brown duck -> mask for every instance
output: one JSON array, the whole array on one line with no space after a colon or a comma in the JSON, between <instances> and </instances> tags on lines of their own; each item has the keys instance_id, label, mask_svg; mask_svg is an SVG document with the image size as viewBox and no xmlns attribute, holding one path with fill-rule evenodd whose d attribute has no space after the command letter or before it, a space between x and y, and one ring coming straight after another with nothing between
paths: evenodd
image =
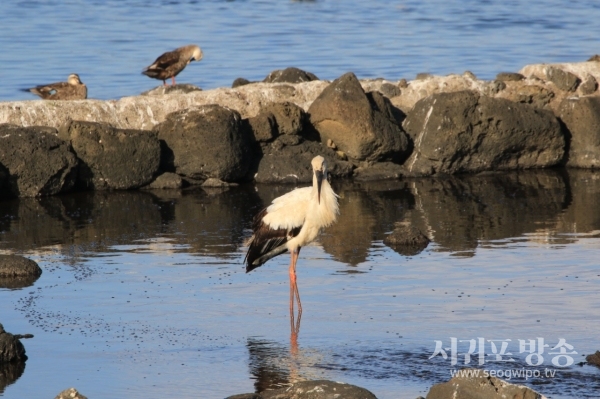
<instances>
[{"instance_id":1,"label":"brown duck","mask_svg":"<svg viewBox=\"0 0 600 399\"><path fill-rule=\"evenodd\" d=\"M171 78L172 80L172 85L175 85L175 77L192 61L200 61L203 57L202 50L196 45L187 45L165 53L158 57L153 64L148 67L141 73L155 79L163 80L163 84L166 85L166 79Z\"/></svg>"},{"instance_id":2,"label":"brown duck","mask_svg":"<svg viewBox=\"0 0 600 399\"><path fill-rule=\"evenodd\" d=\"M70 74L68 77L67 82L58 82L45 85L42 85L27 89L22 89L32 93L46 100L72 100L87 99L87 86L82 82L77 74Z\"/></svg>"}]
</instances>

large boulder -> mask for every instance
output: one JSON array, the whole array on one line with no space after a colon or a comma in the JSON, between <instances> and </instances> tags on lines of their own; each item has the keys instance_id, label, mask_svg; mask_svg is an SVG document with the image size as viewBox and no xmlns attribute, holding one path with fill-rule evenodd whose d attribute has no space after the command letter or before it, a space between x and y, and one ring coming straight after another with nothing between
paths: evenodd
<instances>
[{"instance_id":1,"label":"large boulder","mask_svg":"<svg viewBox=\"0 0 600 399\"><path fill-rule=\"evenodd\" d=\"M320 143L311 141L304 141L296 145L281 145L278 139L271 146L263 148L264 154L260 161L257 172L254 177L255 181L259 183L311 183L313 174L311 166L311 160L318 155L325 157L328 163L328 173L335 178L349 177L352 173L352 165L348 162L340 160L334 151L324 146Z\"/></svg>"},{"instance_id":2,"label":"large boulder","mask_svg":"<svg viewBox=\"0 0 600 399\"><path fill-rule=\"evenodd\" d=\"M353 73L346 73L328 86L313 102L308 111L311 121L321 136L321 141L325 142L329 140L350 158L356 161L386 161L401 162L406 156L409 149L409 143L408 139L397 122L393 108L389 100L378 92L365 92L357 78Z\"/></svg>"},{"instance_id":3,"label":"large boulder","mask_svg":"<svg viewBox=\"0 0 600 399\"><path fill-rule=\"evenodd\" d=\"M405 120L403 126L414 142L414 151L405 164L407 171L415 175L430 175L436 173L449 173L476 172L501 169L505 170L548 167L558 164L564 156L565 141L559 122L551 112L503 99L486 97L471 91L436 94L417 102Z\"/></svg>"},{"instance_id":4,"label":"large boulder","mask_svg":"<svg viewBox=\"0 0 600 399\"><path fill-rule=\"evenodd\" d=\"M4 255L0 254L0 288L8 288L10 289L26 287L31 285L39 278L42 273L42 270L36 262L30 259L17 255Z\"/></svg>"},{"instance_id":5,"label":"large boulder","mask_svg":"<svg viewBox=\"0 0 600 399\"><path fill-rule=\"evenodd\" d=\"M8 186L9 196L30 197L51 195L70 190L74 185L77 172L78 160L68 144L57 137L55 129L43 127L21 127L2 123L0 127L0 166L0 174L8 175L7 183L5 178L4 186Z\"/></svg>"},{"instance_id":6,"label":"large boulder","mask_svg":"<svg viewBox=\"0 0 600 399\"><path fill-rule=\"evenodd\" d=\"M253 142L251 133L245 128L240 115L237 111L216 105L207 105L202 107L175 112L169 115L165 121L156 127L159 139L164 142L164 149L167 155L164 160L164 166L166 170L172 170L181 175L192 179L201 180L213 178L228 182L244 181L248 176L252 166Z\"/></svg>"},{"instance_id":7,"label":"large boulder","mask_svg":"<svg viewBox=\"0 0 600 399\"><path fill-rule=\"evenodd\" d=\"M81 121L69 121L59 128L59 137L70 142L81 163L78 179L78 184L83 187L96 190L111 189L132 189L141 187L151 182L160 165L160 145L155 132L124 129L117 129L107 124Z\"/></svg>"},{"instance_id":8,"label":"large boulder","mask_svg":"<svg viewBox=\"0 0 600 399\"><path fill-rule=\"evenodd\" d=\"M513 384L491 375L486 375L483 370L473 369L462 369L460 374L454 377L449 381L432 386L425 399L452 399L456 398L465 399L502 399L509 398L532 399L544 399L545 396L525 386Z\"/></svg>"},{"instance_id":9,"label":"large boulder","mask_svg":"<svg viewBox=\"0 0 600 399\"><path fill-rule=\"evenodd\" d=\"M565 125L569 133L570 139L568 147L569 149L566 161L567 166L587 168L594 168L600 166L600 97L595 96L579 98L576 97L564 99L559 108L559 117Z\"/></svg>"},{"instance_id":10,"label":"large boulder","mask_svg":"<svg viewBox=\"0 0 600 399\"><path fill-rule=\"evenodd\" d=\"M287 134L290 135L301 135L308 124L308 117L305 111L296 104L287 101L280 103L272 103L264 106L256 116L248 119L252 132L256 141L261 142L269 142L281 135Z\"/></svg>"}]
</instances>

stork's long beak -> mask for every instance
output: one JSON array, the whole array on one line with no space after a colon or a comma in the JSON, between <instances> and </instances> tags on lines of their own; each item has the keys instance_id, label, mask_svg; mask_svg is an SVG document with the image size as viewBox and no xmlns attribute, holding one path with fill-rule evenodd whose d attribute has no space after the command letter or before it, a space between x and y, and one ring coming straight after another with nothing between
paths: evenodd
<instances>
[{"instance_id":1,"label":"stork's long beak","mask_svg":"<svg viewBox=\"0 0 600 399\"><path fill-rule=\"evenodd\" d=\"M316 170L315 173L315 175L317 179L318 200L319 205L320 203L320 197L321 187L324 175L322 171Z\"/></svg>"}]
</instances>

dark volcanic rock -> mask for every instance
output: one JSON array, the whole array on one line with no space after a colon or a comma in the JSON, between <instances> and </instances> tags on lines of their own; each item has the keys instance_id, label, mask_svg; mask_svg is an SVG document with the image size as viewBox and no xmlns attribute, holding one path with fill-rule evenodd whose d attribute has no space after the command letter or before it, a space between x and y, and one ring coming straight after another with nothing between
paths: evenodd
<instances>
[{"instance_id":1,"label":"dark volcanic rock","mask_svg":"<svg viewBox=\"0 0 600 399\"><path fill-rule=\"evenodd\" d=\"M145 189L179 189L183 187L183 180L178 174L167 172L160 175L153 181L149 184L143 187Z\"/></svg>"},{"instance_id":2,"label":"dark volcanic rock","mask_svg":"<svg viewBox=\"0 0 600 399\"><path fill-rule=\"evenodd\" d=\"M162 85L158 86L153 89L141 93L142 96L154 95L177 94L184 94L194 92L201 91L202 89L198 87L191 84L178 84L174 85L166 85L168 86Z\"/></svg>"},{"instance_id":3,"label":"dark volcanic rock","mask_svg":"<svg viewBox=\"0 0 600 399\"><path fill-rule=\"evenodd\" d=\"M38 277L42 274L42 270L36 262L30 259L16 255L0 255L0 276L5 277L14 277L33 276Z\"/></svg>"},{"instance_id":4,"label":"dark volcanic rock","mask_svg":"<svg viewBox=\"0 0 600 399\"><path fill-rule=\"evenodd\" d=\"M555 84L559 89L565 91L574 92L577 88L581 81L577 76L572 73L563 70L559 68L553 67L552 66L547 69L546 73L548 80Z\"/></svg>"},{"instance_id":5,"label":"dark volcanic rock","mask_svg":"<svg viewBox=\"0 0 600 399\"><path fill-rule=\"evenodd\" d=\"M252 82L244 78L241 78L241 77L234 80L231 87L234 88L252 83Z\"/></svg>"},{"instance_id":6,"label":"dark volcanic rock","mask_svg":"<svg viewBox=\"0 0 600 399\"><path fill-rule=\"evenodd\" d=\"M313 102L308 111L312 123L320 134L322 142L332 141L336 147L345 153L348 157L358 161L385 161L400 162L407 156L409 148L409 140L398 124L393 107L387 98L377 92L365 93L359 81L353 73L347 73L330 84Z\"/></svg>"},{"instance_id":7,"label":"dark volcanic rock","mask_svg":"<svg viewBox=\"0 0 600 399\"><path fill-rule=\"evenodd\" d=\"M379 92L388 98L393 98L393 97L401 95L401 91L399 87L390 83L383 83L380 87Z\"/></svg>"},{"instance_id":8,"label":"dark volcanic rock","mask_svg":"<svg viewBox=\"0 0 600 399\"><path fill-rule=\"evenodd\" d=\"M509 398L532 399L541 399L542 395L535 391L525 386L512 384L495 377L485 376L482 370L470 369L464 369L473 371L474 376L456 376L447 382L434 385L427 394L426 399L451 399L455 398L466 399L502 399Z\"/></svg>"},{"instance_id":9,"label":"dark volcanic rock","mask_svg":"<svg viewBox=\"0 0 600 399\"><path fill-rule=\"evenodd\" d=\"M262 82L269 83L279 83L283 82L288 83L298 83L319 80L317 76L313 74L294 67L289 67L283 70L276 70L271 72Z\"/></svg>"},{"instance_id":10,"label":"dark volcanic rock","mask_svg":"<svg viewBox=\"0 0 600 399\"><path fill-rule=\"evenodd\" d=\"M269 142L281 135L301 135L308 124L308 117L305 111L300 107L290 102L285 102L281 103L272 103L262 108L256 116L248 119L249 124L256 141L263 142Z\"/></svg>"},{"instance_id":11,"label":"dark volcanic rock","mask_svg":"<svg viewBox=\"0 0 600 399\"><path fill-rule=\"evenodd\" d=\"M590 75L587 75L585 79L583 81L579 86L579 91L581 95L590 95L596 92L598 88L598 83L594 76Z\"/></svg>"},{"instance_id":12,"label":"dark volcanic rock","mask_svg":"<svg viewBox=\"0 0 600 399\"><path fill-rule=\"evenodd\" d=\"M87 397L78 392L77 389L73 388L69 388L59 393L54 399L87 399Z\"/></svg>"},{"instance_id":13,"label":"dark volcanic rock","mask_svg":"<svg viewBox=\"0 0 600 399\"><path fill-rule=\"evenodd\" d=\"M518 92L516 94L515 98L508 98L511 100L521 103L525 104L529 104L537 108L544 108L555 98L555 93L548 89L547 88L535 85L526 85L519 88Z\"/></svg>"},{"instance_id":14,"label":"dark volcanic rock","mask_svg":"<svg viewBox=\"0 0 600 399\"><path fill-rule=\"evenodd\" d=\"M404 122L404 127L413 140L415 147L412 154L405 164L406 170L415 175L428 175L436 173L456 173L548 167L559 163L563 159L565 142L558 120L551 112L503 99L486 97L470 91L461 91L450 93L439 93L418 101Z\"/></svg>"},{"instance_id":15,"label":"dark volcanic rock","mask_svg":"<svg viewBox=\"0 0 600 399\"><path fill-rule=\"evenodd\" d=\"M273 390L263 391L260 394L263 399L330 399L334 398L347 399L376 399L376 395L365 389L354 385L324 380L317 380L313 381L306 381L298 382L289 387Z\"/></svg>"},{"instance_id":16,"label":"dark volcanic rock","mask_svg":"<svg viewBox=\"0 0 600 399\"><path fill-rule=\"evenodd\" d=\"M252 156L253 142L251 133L244 126L240 114L236 111L216 105L207 105L194 109L187 109L169 114L164 122L160 124L155 128L158 133L158 138L164 142L163 151L168 153L164 160L164 169L192 179L203 180L213 177L228 182L247 180L252 162Z\"/></svg>"},{"instance_id":17,"label":"dark volcanic rock","mask_svg":"<svg viewBox=\"0 0 600 399\"><path fill-rule=\"evenodd\" d=\"M600 351L596 351L595 353L590 355L586 356L586 361L589 363L587 364L593 365L597 367L600 367Z\"/></svg>"},{"instance_id":18,"label":"dark volcanic rock","mask_svg":"<svg viewBox=\"0 0 600 399\"><path fill-rule=\"evenodd\" d=\"M496 80L505 82L508 81L517 81L524 80L525 76L519 73L507 72L502 72L497 74L496 79Z\"/></svg>"},{"instance_id":19,"label":"dark volcanic rock","mask_svg":"<svg viewBox=\"0 0 600 399\"><path fill-rule=\"evenodd\" d=\"M311 160L317 155L321 155L327 159L329 171L330 175L335 178L348 177L352 172L352 165L347 162L339 160L335 152L319 143L309 141L305 141L300 144L293 146L286 146L274 149L272 146L264 149L265 153L259 164L257 172L255 176L255 181L259 183L311 183L313 174L310 164Z\"/></svg>"},{"instance_id":20,"label":"dark volcanic rock","mask_svg":"<svg viewBox=\"0 0 600 399\"><path fill-rule=\"evenodd\" d=\"M383 180L398 179L402 177L404 170L402 166L391 162L378 162L368 166L359 167L354 170L353 177L354 181L368 181Z\"/></svg>"},{"instance_id":21,"label":"dark volcanic rock","mask_svg":"<svg viewBox=\"0 0 600 399\"><path fill-rule=\"evenodd\" d=\"M563 100L559 107L559 117L565 125L569 132L570 139L568 152L566 162L566 166L589 168L600 167L600 97L590 96L591 97L573 98L567 98Z\"/></svg>"},{"instance_id":22,"label":"dark volcanic rock","mask_svg":"<svg viewBox=\"0 0 600 399\"><path fill-rule=\"evenodd\" d=\"M397 226L393 232L385 237L384 241L382 242L402 255L407 256L413 256L418 254L426 248L430 242L430 239L426 236L417 228L413 226L401 224Z\"/></svg>"},{"instance_id":23,"label":"dark volcanic rock","mask_svg":"<svg viewBox=\"0 0 600 399\"><path fill-rule=\"evenodd\" d=\"M155 132L147 131L117 129L107 124L79 121L69 121L59 129L59 137L70 142L81 163L78 179L78 184L83 187L97 190L110 189L129 189L138 188L149 183L157 172L160 164L160 145Z\"/></svg>"},{"instance_id":24,"label":"dark volcanic rock","mask_svg":"<svg viewBox=\"0 0 600 399\"><path fill-rule=\"evenodd\" d=\"M69 190L73 187L76 179L78 160L68 144L57 137L55 129L42 127L20 127L2 123L0 127L0 165L3 165L3 174L8 173L8 182L4 182L4 186L8 185L9 196L30 197L52 195Z\"/></svg>"},{"instance_id":25,"label":"dark volcanic rock","mask_svg":"<svg viewBox=\"0 0 600 399\"><path fill-rule=\"evenodd\" d=\"M25 349L23 345L20 341L18 337L10 333L6 333L1 323L0 326L0 363L24 361L28 359L25 353Z\"/></svg>"}]
</instances>

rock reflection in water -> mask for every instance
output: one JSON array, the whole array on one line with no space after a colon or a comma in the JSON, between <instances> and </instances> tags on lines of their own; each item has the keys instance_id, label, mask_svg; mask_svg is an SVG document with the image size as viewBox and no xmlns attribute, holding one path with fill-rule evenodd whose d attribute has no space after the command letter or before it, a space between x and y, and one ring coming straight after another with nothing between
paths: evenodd
<instances>
[{"instance_id":1,"label":"rock reflection in water","mask_svg":"<svg viewBox=\"0 0 600 399\"><path fill-rule=\"evenodd\" d=\"M0 363L0 396L5 391L6 387L14 383L21 377L24 372L26 363L25 361L14 361L12 362L8 362Z\"/></svg>"},{"instance_id":2,"label":"rock reflection in water","mask_svg":"<svg viewBox=\"0 0 600 399\"><path fill-rule=\"evenodd\" d=\"M416 227L433 240L433 250L469 255L483 242L521 237L525 234L542 232L551 236L561 232L572 233L594 232L600 225L600 211L596 205L600 200L600 174L588 170L551 170L510 172L351 184L343 181L334 181L334 188L340 196L340 216L337 223L326 230L319 240L323 249L337 260L349 266L355 266L366 261L374 246L389 234L398 222ZM69 248L69 256L76 257L78 252L110 251L110 246L129 243L133 240L160 237L168 239L188 252L225 258L239 257L245 239L249 236L252 217L261 208L268 205L272 199L294 188L290 185L256 185L213 191L197 189L187 191L159 190L148 192L87 192L44 198L0 201L0 248L16 251L38 250L43 247L56 245ZM564 236L557 239L568 243L570 238Z\"/></svg>"}]
</instances>

